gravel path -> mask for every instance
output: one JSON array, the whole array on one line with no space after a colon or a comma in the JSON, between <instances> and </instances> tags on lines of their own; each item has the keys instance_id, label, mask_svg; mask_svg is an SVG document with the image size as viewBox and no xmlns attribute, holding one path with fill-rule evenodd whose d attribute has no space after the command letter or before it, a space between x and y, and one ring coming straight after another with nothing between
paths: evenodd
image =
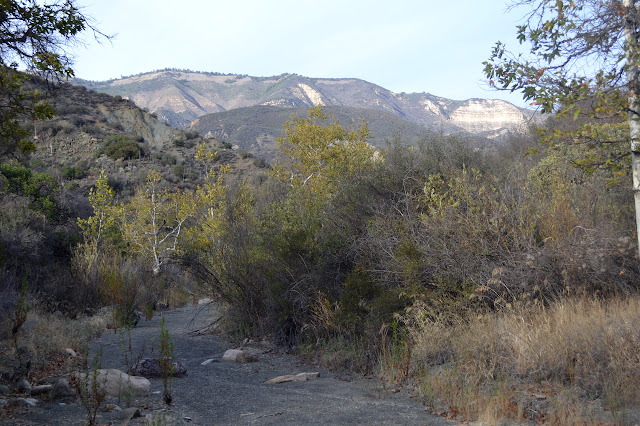
<instances>
[{"instance_id":1,"label":"gravel path","mask_svg":"<svg viewBox=\"0 0 640 426\"><path fill-rule=\"evenodd\" d=\"M141 408L143 418L125 420L119 412L100 413L98 420L100 424L182 424L210 425L215 424L338 424L448 425L454 422L428 413L422 405L403 393L394 393L383 390L381 381L370 378L340 376L317 366L303 364L296 356L276 352L270 345L249 345L257 354L258 362L247 363L218 362L230 344L221 337L209 335L198 335L192 332L212 322L216 317L214 305L190 306L158 314L150 321L142 320L132 332L133 354L144 353L145 357L151 357L151 347L159 348L160 322L163 316L174 346L174 358L186 367L189 376L172 379L173 403L169 408L162 403L162 380L151 378L152 396L131 400L131 406ZM44 402L18 416L11 424L41 424L60 425L83 424L86 418L83 407L76 404L60 405L54 402ZM101 368L125 369L122 336L107 330L100 339L92 342L92 350L102 350ZM273 385L263 383L277 376L320 371L320 378L302 382L292 382ZM216 360L203 366L203 362L209 359ZM125 401L120 401L120 406L125 408Z\"/></svg>"}]
</instances>

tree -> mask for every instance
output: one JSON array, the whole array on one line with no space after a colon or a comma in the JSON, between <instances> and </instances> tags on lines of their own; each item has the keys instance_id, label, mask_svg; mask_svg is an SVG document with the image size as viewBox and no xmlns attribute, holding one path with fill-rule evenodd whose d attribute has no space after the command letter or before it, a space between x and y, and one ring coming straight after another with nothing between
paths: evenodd
<instances>
[{"instance_id":1,"label":"tree","mask_svg":"<svg viewBox=\"0 0 640 426\"><path fill-rule=\"evenodd\" d=\"M80 33L89 29L96 35L104 36L91 25L88 17L81 13L74 0L58 0L45 2L34 0L0 0L0 158L20 152L28 152L34 149L33 144L26 140L27 133L21 127L19 123L20 119L39 120L50 118L54 111L45 103L40 102L38 90L28 87L29 75L17 70L26 69L30 74L43 78L48 82L54 82L61 78L68 78L74 75L69 54L65 49L76 41Z\"/></svg>"},{"instance_id":2,"label":"tree","mask_svg":"<svg viewBox=\"0 0 640 426\"><path fill-rule=\"evenodd\" d=\"M82 231L85 242L92 248L92 252L96 255L99 247L106 235L115 228L119 214L119 206L115 201L115 191L109 186L107 177L103 169L94 188L91 188L89 194L89 201L93 209L94 215L86 219L79 218L77 222Z\"/></svg>"},{"instance_id":3,"label":"tree","mask_svg":"<svg viewBox=\"0 0 640 426\"><path fill-rule=\"evenodd\" d=\"M147 178L147 184L143 191L139 191L129 203L122 206L122 212L120 216L121 228L124 238L129 244L133 252L150 261L152 265L152 270L155 275L159 273L171 254L177 251L184 223L194 214L194 199L191 194L170 192L166 189L161 188L161 176L157 171L151 170Z\"/></svg>"},{"instance_id":4,"label":"tree","mask_svg":"<svg viewBox=\"0 0 640 426\"><path fill-rule=\"evenodd\" d=\"M553 114L562 117L571 117L579 123L568 131L551 130L546 140L550 142L565 141L586 146L585 159L578 163L586 168L607 167L618 175L624 175L629 168L625 162L630 155L636 214L636 227L640 229L640 0L515 0L511 7L524 6L530 8L525 23L517 27L517 37L521 44L529 43L529 56L516 55L508 51L503 43L498 42L485 66L484 72L491 86L501 90L522 91L524 99L539 107L542 113ZM622 142L630 143L630 149L622 151L614 149ZM640 232L637 233L640 250Z\"/></svg>"},{"instance_id":5,"label":"tree","mask_svg":"<svg viewBox=\"0 0 640 426\"><path fill-rule=\"evenodd\" d=\"M295 117L284 124L283 136L279 138L277 142L279 150L289 161L289 165L276 167L275 172L282 179L288 179L293 187L307 187L309 192L317 196L328 195L332 194L339 182L344 181L368 169L374 162L374 148L365 141L370 133L365 123L358 129L345 129L334 117L327 114L319 106L308 109L307 118Z\"/></svg>"}]
</instances>

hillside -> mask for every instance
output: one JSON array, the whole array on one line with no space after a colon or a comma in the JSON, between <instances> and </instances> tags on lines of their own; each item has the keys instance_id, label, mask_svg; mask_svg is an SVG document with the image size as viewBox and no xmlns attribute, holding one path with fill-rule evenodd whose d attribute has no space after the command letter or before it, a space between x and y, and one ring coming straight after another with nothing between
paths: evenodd
<instances>
[{"instance_id":1,"label":"hillside","mask_svg":"<svg viewBox=\"0 0 640 426\"><path fill-rule=\"evenodd\" d=\"M102 82L95 82L77 79L74 83L84 85L90 89L130 99L137 105L157 114L160 119L175 127L184 127L197 118L203 115L259 105L284 107L343 106L384 111L417 124L450 132L464 131L490 138L500 138L508 134L524 130L533 115L532 111L521 109L505 101L474 99L456 101L424 93L396 93L366 81L348 78L340 79L312 78L291 74L267 77L171 70L163 70Z\"/></svg>"},{"instance_id":2,"label":"hillside","mask_svg":"<svg viewBox=\"0 0 640 426\"><path fill-rule=\"evenodd\" d=\"M158 169L168 182L186 188L195 188L200 175L199 166L194 159L196 145L205 142L209 150L219 152L219 163L231 165L232 176L257 173L257 168L253 166L253 159L242 159L228 147L213 139L204 140L191 133L175 129L157 119L156 115L142 110L126 99L93 92L82 87L64 83L50 96L49 101L57 114L50 120L26 124L37 147L35 157L43 166L61 171L65 168L77 170L76 179L70 179L74 183L71 187L83 190L93 183L100 170L105 170L120 187L130 192L136 184L144 181L144 171L150 168ZM137 146L138 154L135 159L118 158L104 154L106 144L118 138L131 141Z\"/></svg>"},{"instance_id":3,"label":"hillside","mask_svg":"<svg viewBox=\"0 0 640 426\"><path fill-rule=\"evenodd\" d=\"M276 140L281 135L284 123L296 115L302 117L306 116L306 108L294 108L265 106L261 105L205 115L194 120L188 127L189 131L194 131L206 138L212 138L232 144L236 149L255 153L268 159L274 159L277 155ZM377 110L338 106L326 107L325 111L331 114L346 127L358 127L364 119L371 133L368 142L377 147L383 148L387 145L387 141L393 138L395 134L401 134L404 140L410 143L420 138L427 130L422 126L400 118L394 114Z\"/></svg>"}]
</instances>

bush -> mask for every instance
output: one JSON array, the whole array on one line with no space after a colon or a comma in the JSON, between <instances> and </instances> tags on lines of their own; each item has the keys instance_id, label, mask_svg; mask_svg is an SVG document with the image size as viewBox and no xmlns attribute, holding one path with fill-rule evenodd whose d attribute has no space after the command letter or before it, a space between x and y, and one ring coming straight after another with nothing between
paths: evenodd
<instances>
[{"instance_id":1,"label":"bush","mask_svg":"<svg viewBox=\"0 0 640 426\"><path fill-rule=\"evenodd\" d=\"M109 136L103 143L99 153L104 154L113 160L123 159L126 160L138 158L142 152L138 144L126 136Z\"/></svg>"},{"instance_id":2,"label":"bush","mask_svg":"<svg viewBox=\"0 0 640 426\"><path fill-rule=\"evenodd\" d=\"M174 176L180 179L184 179L185 175L185 167L181 164L177 164L179 165L175 165L172 169L172 172Z\"/></svg>"},{"instance_id":3,"label":"bush","mask_svg":"<svg viewBox=\"0 0 640 426\"><path fill-rule=\"evenodd\" d=\"M67 180L83 179L86 175L86 172L76 167L70 166L64 166L62 169L62 176Z\"/></svg>"},{"instance_id":4,"label":"bush","mask_svg":"<svg viewBox=\"0 0 640 426\"><path fill-rule=\"evenodd\" d=\"M269 165L265 159L260 157L261 158L255 158L253 162L254 166L258 167L259 168L265 168L269 167Z\"/></svg>"}]
</instances>

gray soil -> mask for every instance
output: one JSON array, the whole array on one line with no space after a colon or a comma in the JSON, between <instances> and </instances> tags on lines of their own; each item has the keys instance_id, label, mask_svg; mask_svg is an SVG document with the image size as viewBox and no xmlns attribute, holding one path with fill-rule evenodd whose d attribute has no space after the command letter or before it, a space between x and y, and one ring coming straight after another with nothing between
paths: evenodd
<instances>
[{"instance_id":1,"label":"gray soil","mask_svg":"<svg viewBox=\"0 0 640 426\"><path fill-rule=\"evenodd\" d=\"M190 306L158 314L150 321L142 320L132 332L133 354L152 358L151 346L158 352L161 316L164 318L174 346L174 359L187 368L188 376L172 380L173 404L167 407L162 400L162 379L151 379L152 395L134 399L128 404L141 409L142 417L128 420L119 411L99 412L98 424L195 424L200 425L223 424L366 424L445 425L453 422L429 413L425 407L405 393L385 390L381 381L371 377L334 373L315 365L304 364L297 356L283 353L267 342L251 343L247 345L257 355L258 361L249 363L219 362L226 350L235 347L219 336L194 333L212 322L218 316L213 304L196 307ZM2 424L28 424L73 425L86 424L86 412L78 402L70 400L64 406L58 401L42 401L35 407L16 412L13 420L4 420ZM91 344L94 351L102 350L101 367L127 370L122 349L123 336L107 330L102 336ZM264 382L277 376L320 371L319 378L303 382L291 382L274 385ZM109 401L125 409L128 401ZM207 365L200 365L209 358L215 360Z\"/></svg>"}]
</instances>

